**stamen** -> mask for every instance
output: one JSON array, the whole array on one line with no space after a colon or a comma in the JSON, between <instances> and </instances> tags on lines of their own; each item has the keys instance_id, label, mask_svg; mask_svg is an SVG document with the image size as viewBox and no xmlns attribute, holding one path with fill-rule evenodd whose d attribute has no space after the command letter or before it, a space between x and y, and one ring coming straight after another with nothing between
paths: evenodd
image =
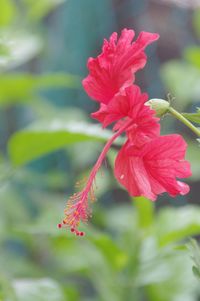
<instances>
[{"instance_id":1,"label":"stamen","mask_svg":"<svg viewBox=\"0 0 200 301\"><path fill-rule=\"evenodd\" d=\"M83 236L86 234L82 231L79 231L78 229L80 222L87 223L88 218L92 216L89 207L89 202L93 203L96 199L95 193L94 191L96 187L95 178L97 173L100 168L111 145L116 138L121 135L122 132L128 127L129 127L132 122L133 121L129 121L120 128L108 141L104 147L96 163L93 168L87 181L85 187L82 191L74 193L69 199L65 209L64 210L65 217L62 222L63 223L57 224L58 228L70 228L71 232L78 236ZM78 181L75 186L80 186L82 183L82 181Z\"/></svg>"}]
</instances>

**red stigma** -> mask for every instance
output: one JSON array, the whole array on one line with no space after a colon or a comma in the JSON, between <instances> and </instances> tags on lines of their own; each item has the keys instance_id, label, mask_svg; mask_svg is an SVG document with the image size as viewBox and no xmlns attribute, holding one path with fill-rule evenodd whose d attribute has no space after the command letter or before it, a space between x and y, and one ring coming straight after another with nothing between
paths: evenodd
<instances>
[{"instance_id":1,"label":"red stigma","mask_svg":"<svg viewBox=\"0 0 200 301\"><path fill-rule=\"evenodd\" d=\"M59 229L62 228L62 224L60 223L58 224L57 225L57 226Z\"/></svg>"}]
</instances>

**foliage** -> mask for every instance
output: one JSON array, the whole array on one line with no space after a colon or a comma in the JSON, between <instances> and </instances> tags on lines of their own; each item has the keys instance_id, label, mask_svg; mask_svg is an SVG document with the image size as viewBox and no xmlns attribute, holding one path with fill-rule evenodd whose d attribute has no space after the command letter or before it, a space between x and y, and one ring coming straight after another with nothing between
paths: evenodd
<instances>
[{"instance_id":1,"label":"foliage","mask_svg":"<svg viewBox=\"0 0 200 301\"><path fill-rule=\"evenodd\" d=\"M194 275L196 276L199 281L200 277L200 249L197 243L194 239L191 239L189 243L188 242L187 246L191 254L191 257L194 263L193 270Z\"/></svg>"},{"instance_id":2,"label":"foliage","mask_svg":"<svg viewBox=\"0 0 200 301\"><path fill-rule=\"evenodd\" d=\"M9 143L10 156L13 163L19 165L26 163L43 155L61 148L68 144L85 141L100 141L104 142L113 134L108 131L103 130L98 126L94 125L92 126L89 124L81 122L77 123L67 123L59 119L52 120L48 120L48 122L38 122L30 127L26 130L19 132L12 137ZM39 145L37 148L33 147L37 144Z\"/></svg>"}]
</instances>

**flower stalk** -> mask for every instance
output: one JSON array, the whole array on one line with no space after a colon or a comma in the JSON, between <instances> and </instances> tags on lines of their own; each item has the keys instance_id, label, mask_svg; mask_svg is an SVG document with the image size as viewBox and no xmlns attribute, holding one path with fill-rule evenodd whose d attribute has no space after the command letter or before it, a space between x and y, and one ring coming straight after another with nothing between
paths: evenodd
<instances>
[{"instance_id":1,"label":"flower stalk","mask_svg":"<svg viewBox=\"0 0 200 301\"><path fill-rule=\"evenodd\" d=\"M187 119L180 113L170 106L169 105L168 112L173 116L184 124L199 137L200 137L200 130L196 127Z\"/></svg>"}]
</instances>

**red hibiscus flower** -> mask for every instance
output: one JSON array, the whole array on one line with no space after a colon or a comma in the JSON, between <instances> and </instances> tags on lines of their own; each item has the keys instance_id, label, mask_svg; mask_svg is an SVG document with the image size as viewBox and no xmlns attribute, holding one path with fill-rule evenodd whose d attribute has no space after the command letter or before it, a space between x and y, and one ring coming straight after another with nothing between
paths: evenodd
<instances>
[{"instance_id":1,"label":"red hibiscus flower","mask_svg":"<svg viewBox=\"0 0 200 301\"><path fill-rule=\"evenodd\" d=\"M134 80L134 73L145 66L147 58L144 52L146 46L158 39L160 35L147 32L141 32L139 36L135 42L132 42L135 34L133 30L124 29L121 33L121 35L117 41L118 36L116 32L113 33L108 42L105 38L103 46L102 53L96 58L89 58L88 63L89 74L83 81L83 86L89 96L93 99L102 103L107 104L114 96L117 93L126 87L131 85Z\"/></svg>"},{"instance_id":2,"label":"red hibiscus flower","mask_svg":"<svg viewBox=\"0 0 200 301\"><path fill-rule=\"evenodd\" d=\"M91 116L101 122L104 128L113 123L114 123L113 129L115 132L105 145L95 164L83 189L69 198L64 213L64 218L58 227L70 228L76 235L84 236L84 232L78 230L80 222L86 222L88 218L91 214L89 206L91 202L95 201L95 178L112 144L120 135L125 133L127 137L127 141L118 153L115 163L115 176L122 185L126 187L131 196L144 196L152 200L156 200L157 196L164 192L168 192L171 196L175 196L179 194L183 195L189 192L189 186L177 179L191 176L190 166L188 162L184 160L186 149L186 144L183 138L179 135L160 136L160 125L158 124L159 118L155 118L155 112L145 105L148 98L147 94L142 94L139 87L133 84L135 72L144 67L147 59L144 50L147 45L158 39L159 35L146 32L141 33L136 41L132 43L135 31L124 29L117 41L117 33L112 34L109 41L105 40L101 54L96 58L90 58L88 61L88 68L90 73L83 81L83 86L90 97L100 102L100 109Z\"/></svg>"},{"instance_id":3,"label":"red hibiscus flower","mask_svg":"<svg viewBox=\"0 0 200 301\"><path fill-rule=\"evenodd\" d=\"M173 197L179 194L184 195L189 192L189 186L186 184L177 180L176 178L183 178L191 176L190 164L184 158L187 145L182 137L179 135L174 134L174 135L161 136L150 141L139 148L131 145L129 141L123 146L119 152L115 162L115 175L118 181L124 186L132 196L144 196L152 200L156 200L158 194L165 192L167 192Z\"/></svg>"},{"instance_id":4,"label":"red hibiscus flower","mask_svg":"<svg viewBox=\"0 0 200 301\"><path fill-rule=\"evenodd\" d=\"M148 99L148 95L145 93L142 94L140 89L137 85L133 85L125 89L123 95L117 94L107 105L101 104L100 110L96 112L91 114L93 118L97 119L99 121L103 124L103 127L105 127L112 123L117 121L113 129L117 130L127 122L132 119L132 123L130 127L126 129L126 133L131 141L133 143L142 144L148 140L153 138L159 135L160 131L160 126L158 123L159 119L154 116L155 112L145 105L145 103Z\"/></svg>"}]
</instances>

